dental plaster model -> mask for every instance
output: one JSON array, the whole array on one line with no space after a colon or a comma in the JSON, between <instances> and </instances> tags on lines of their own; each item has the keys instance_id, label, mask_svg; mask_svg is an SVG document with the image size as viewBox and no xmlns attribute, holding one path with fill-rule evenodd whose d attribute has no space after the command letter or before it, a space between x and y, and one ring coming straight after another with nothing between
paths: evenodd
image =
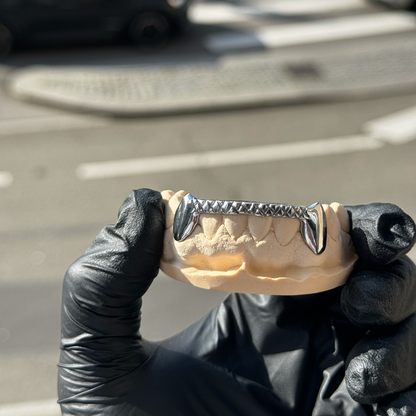
<instances>
[{"instance_id":1,"label":"dental plaster model","mask_svg":"<svg viewBox=\"0 0 416 416\"><path fill-rule=\"evenodd\" d=\"M161 263L161 269L172 278L203 288L231 292L285 295L295 295L321 292L332 289L345 283L358 257L355 252L349 234L349 221L348 214L342 205L335 203L328 205L315 204L308 207L235 201L221 201L199 200L183 191L175 193L171 191L163 191L162 196L166 205L166 227L164 241L164 251Z\"/></svg>"}]
</instances>

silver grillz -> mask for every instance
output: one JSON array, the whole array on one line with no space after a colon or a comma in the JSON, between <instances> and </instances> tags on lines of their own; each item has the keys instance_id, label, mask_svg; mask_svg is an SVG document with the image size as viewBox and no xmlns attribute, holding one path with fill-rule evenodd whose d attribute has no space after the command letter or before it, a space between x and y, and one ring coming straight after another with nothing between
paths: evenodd
<instances>
[{"instance_id":1,"label":"silver grillz","mask_svg":"<svg viewBox=\"0 0 416 416\"><path fill-rule=\"evenodd\" d=\"M192 194L188 193L183 198L175 214L173 229L173 234L176 241L184 241L192 232L198 223L200 214L252 215L259 217L290 218L300 220L300 229L302 237L309 248L317 255L322 253L326 248L327 231L326 216L322 205L318 202L308 207L285 204L255 202L251 201L206 200L195 198Z\"/></svg>"}]
</instances>

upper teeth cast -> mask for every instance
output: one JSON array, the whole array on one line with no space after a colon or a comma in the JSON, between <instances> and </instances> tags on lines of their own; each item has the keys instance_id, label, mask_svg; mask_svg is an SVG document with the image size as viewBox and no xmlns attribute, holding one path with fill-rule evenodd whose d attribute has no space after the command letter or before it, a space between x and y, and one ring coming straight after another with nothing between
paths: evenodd
<instances>
[{"instance_id":1,"label":"upper teeth cast","mask_svg":"<svg viewBox=\"0 0 416 416\"><path fill-rule=\"evenodd\" d=\"M302 237L309 248L316 254L320 254L325 250L327 233L326 217L323 207L319 202L308 207L283 204L251 202L243 201L200 200L188 193L183 198L175 214L173 229L174 238L178 241L183 241L191 234L199 222L200 214L207 213L211 214L248 215L249 228L255 240L260 240L265 237L270 229L274 218L300 219L300 229ZM216 233L221 223L210 218L202 217L202 225L205 234L209 239ZM242 222L233 222L230 218L225 226L235 232L242 228ZM280 239L284 239L283 234ZM268 218L265 222L264 218Z\"/></svg>"}]
</instances>

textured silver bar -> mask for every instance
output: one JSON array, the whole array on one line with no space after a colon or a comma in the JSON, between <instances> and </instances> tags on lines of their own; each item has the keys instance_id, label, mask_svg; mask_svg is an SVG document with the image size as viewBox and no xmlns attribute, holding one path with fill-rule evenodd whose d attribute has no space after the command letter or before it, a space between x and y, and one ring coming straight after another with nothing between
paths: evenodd
<instances>
[{"instance_id":1,"label":"textured silver bar","mask_svg":"<svg viewBox=\"0 0 416 416\"><path fill-rule=\"evenodd\" d=\"M243 214L248 215L252 215L260 217L280 217L285 218L300 219L304 218L308 208L304 206L297 206L285 204L267 203L244 201L211 200L206 200L194 198L193 200L194 208L197 212L202 213L222 214L233 215Z\"/></svg>"},{"instance_id":2,"label":"textured silver bar","mask_svg":"<svg viewBox=\"0 0 416 416\"><path fill-rule=\"evenodd\" d=\"M326 217L322 205L318 202L308 207L285 204L255 202L253 201L239 201L217 200L198 199L188 192L181 202L175 214L173 229L173 234L176 241L184 241L192 232L198 223L199 215L204 213L209 214L244 215L253 215L259 217L268 217L298 219L301 223L300 231L305 242L312 251L316 254L322 253L325 249L327 236Z\"/></svg>"}]
</instances>

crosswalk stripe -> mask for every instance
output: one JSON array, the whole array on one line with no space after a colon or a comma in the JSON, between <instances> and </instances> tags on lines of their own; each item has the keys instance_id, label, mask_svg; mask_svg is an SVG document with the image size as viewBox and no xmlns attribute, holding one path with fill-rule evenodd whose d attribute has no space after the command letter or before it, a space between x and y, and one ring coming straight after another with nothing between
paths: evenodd
<instances>
[{"instance_id":1,"label":"crosswalk stripe","mask_svg":"<svg viewBox=\"0 0 416 416\"><path fill-rule=\"evenodd\" d=\"M202 3L200 4L196 4L189 9L188 13L188 17L191 22L198 24L215 24L239 22L247 20L251 18L247 12L247 8L239 7L224 3L220 3L208 4Z\"/></svg>"},{"instance_id":2,"label":"crosswalk stripe","mask_svg":"<svg viewBox=\"0 0 416 416\"><path fill-rule=\"evenodd\" d=\"M190 7L189 14L189 18L193 23L202 24L214 24L242 22L252 19L257 16L260 17L272 13L292 16L296 15L329 13L350 10L358 10L366 7L365 0L284 0L277 2L259 3L255 5L238 6L227 3L197 3Z\"/></svg>"},{"instance_id":3,"label":"crosswalk stripe","mask_svg":"<svg viewBox=\"0 0 416 416\"><path fill-rule=\"evenodd\" d=\"M218 33L209 35L205 38L204 45L210 52L224 52L228 50L248 48L258 45L269 48L329 41L402 32L416 30L416 20L412 14L403 12L391 12L330 19L311 22L265 27L245 34L225 33Z\"/></svg>"},{"instance_id":4,"label":"crosswalk stripe","mask_svg":"<svg viewBox=\"0 0 416 416\"><path fill-rule=\"evenodd\" d=\"M364 0L287 0L283 0L259 6L266 12L271 12L285 14L296 15L329 13L350 10L357 10L367 8L369 3Z\"/></svg>"}]
</instances>

